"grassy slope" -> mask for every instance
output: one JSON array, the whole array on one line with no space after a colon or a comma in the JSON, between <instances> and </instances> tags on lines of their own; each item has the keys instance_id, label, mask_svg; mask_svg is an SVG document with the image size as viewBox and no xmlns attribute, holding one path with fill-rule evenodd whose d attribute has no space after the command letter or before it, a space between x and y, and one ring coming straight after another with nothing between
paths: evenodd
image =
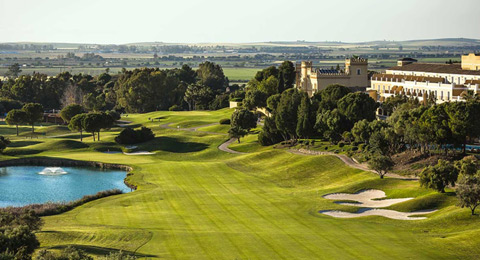
<instances>
[{"instance_id":1,"label":"grassy slope","mask_svg":"<svg viewBox=\"0 0 480 260\"><path fill-rule=\"evenodd\" d=\"M339 160L330 156L300 156L269 148L257 149L253 135L245 138L240 145L232 144L232 148L253 153L246 155L234 155L220 152L216 147L227 138L223 135L215 135L198 132L187 132L160 128L159 124L172 123L183 125L193 121L195 126L216 122L221 118L228 117L230 109L212 112L161 112L139 115L129 115L128 120L151 127L157 135L156 140L140 145L139 149L157 151L154 156L130 156L119 154L106 154L96 151L117 146L111 141L118 128L102 134L102 142L93 143L88 137L84 144L74 140L58 138L42 138L31 140L13 138L15 147L7 149L7 155L10 150L36 151L12 156L48 156L129 164L134 166L133 182L139 184L139 190L132 193L97 200L61 215L46 217L43 230L38 233L42 247L57 249L70 245L80 246L93 254L104 254L112 250L135 252L141 256L171 259L348 259L435 259L470 258L479 253L478 218L469 216L468 210L454 207L455 199L449 194L442 195L419 187L417 182L391 179L380 180L372 174L347 167ZM406 211L437 207L442 209L428 216L429 220L409 222L373 217L350 219L338 219L318 214L318 210L337 209L353 211L357 208L339 205L320 197L326 193L343 191L354 192L366 188L384 189L389 197L419 197L414 200L396 205L390 208ZM10 133L6 126L0 126L0 134ZM147 118L162 118L151 123ZM226 129L216 128L219 133Z\"/></svg>"}]
</instances>

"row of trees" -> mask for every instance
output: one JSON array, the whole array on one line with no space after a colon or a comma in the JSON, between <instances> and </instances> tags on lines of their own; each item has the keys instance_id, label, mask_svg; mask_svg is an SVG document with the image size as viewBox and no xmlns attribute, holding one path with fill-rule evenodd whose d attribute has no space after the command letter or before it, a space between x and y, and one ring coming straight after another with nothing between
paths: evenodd
<instances>
[{"instance_id":1,"label":"row of trees","mask_svg":"<svg viewBox=\"0 0 480 260\"><path fill-rule=\"evenodd\" d=\"M123 110L129 112L148 112L158 110L166 110L173 106L177 106L181 109L210 109L213 102L215 109L228 106L228 95L224 95L229 84L220 66L211 62L203 62L196 71L187 65L174 69L143 68L130 71L124 69L116 75L110 75L107 71L95 77L83 74L72 75L68 72L63 72L54 77L49 77L45 74L37 73L15 77L11 77L7 82L0 82L0 101L16 101L22 104L27 103L38 103L48 109L59 109L71 104L79 104L89 111ZM7 113L11 104L9 103L6 107L0 106L1 110L5 109Z\"/></svg>"},{"instance_id":2,"label":"row of trees","mask_svg":"<svg viewBox=\"0 0 480 260\"><path fill-rule=\"evenodd\" d=\"M271 95L267 100L267 107L271 112L272 116L266 118L263 130L259 135L259 142L263 145L270 145L282 141L290 140L295 141L299 138L304 138L319 137L327 139L334 143L339 142L342 138L342 133L350 131L355 123L362 120L366 120L370 121L375 119L376 102L367 95L363 93L354 93L344 86L336 85L331 85L318 93L311 98L304 92L300 92L295 89L289 89L280 94Z\"/></svg>"},{"instance_id":3,"label":"row of trees","mask_svg":"<svg viewBox=\"0 0 480 260\"><path fill-rule=\"evenodd\" d=\"M476 209L480 204L480 173L478 160L473 156L468 156L458 161L452 162L445 160L439 160L436 165L427 167L420 173L420 182L421 186L437 190L438 192L444 193L447 186L457 186L456 190L456 194L459 201L459 206L468 208L471 210L471 214L474 215Z\"/></svg>"},{"instance_id":4,"label":"row of trees","mask_svg":"<svg viewBox=\"0 0 480 260\"><path fill-rule=\"evenodd\" d=\"M19 134L19 130L18 126L23 124L27 124L31 125L32 129L32 135L34 132L34 127L35 123L42 121L43 117L44 109L42 105L37 103L29 103L24 105L21 109L13 109L9 111L5 119L6 123L9 125L16 125L16 131L17 137Z\"/></svg>"},{"instance_id":5,"label":"row of trees","mask_svg":"<svg viewBox=\"0 0 480 260\"><path fill-rule=\"evenodd\" d=\"M72 117L69 122L68 126L72 131L76 131L80 132L80 138L83 142L83 132L87 132L92 134L93 140L94 142L96 139L96 133L97 135L97 140L100 141L100 131L103 129L109 129L113 126L116 119L115 116L110 113L100 112L93 112L89 113L84 113L78 114Z\"/></svg>"}]
</instances>

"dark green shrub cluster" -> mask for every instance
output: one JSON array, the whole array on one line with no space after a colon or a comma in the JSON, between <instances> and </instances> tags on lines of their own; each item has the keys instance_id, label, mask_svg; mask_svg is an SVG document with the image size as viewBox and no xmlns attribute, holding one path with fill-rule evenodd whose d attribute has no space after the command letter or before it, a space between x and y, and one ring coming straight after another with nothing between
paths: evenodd
<instances>
[{"instance_id":1,"label":"dark green shrub cluster","mask_svg":"<svg viewBox=\"0 0 480 260\"><path fill-rule=\"evenodd\" d=\"M118 189L113 189L111 190L101 191L93 195L87 195L77 200L65 203L57 203L49 202L42 204L32 204L21 207L8 207L0 210L0 215L8 213L8 214L19 215L23 212L32 212L38 216L47 216L54 215L66 212L74 208L84 204L91 201L110 196L124 193Z\"/></svg>"},{"instance_id":2,"label":"dark green shrub cluster","mask_svg":"<svg viewBox=\"0 0 480 260\"><path fill-rule=\"evenodd\" d=\"M134 144L143 142L148 141L154 139L155 135L154 134L150 128L142 127L141 129L137 130L135 130L131 128L127 128L123 129L117 137L115 137L115 142L119 143L120 144Z\"/></svg>"},{"instance_id":3,"label":"dark green shrub cluster","mask_svg":"<svg viewBox=\"0 0 480 260\"><path fill-rule=\"evenodd\" d=\"M222 119L218 122L222 125L230 125L231 121L229 118L223 118L225 119Z\"/></svg>"}]
</instances>

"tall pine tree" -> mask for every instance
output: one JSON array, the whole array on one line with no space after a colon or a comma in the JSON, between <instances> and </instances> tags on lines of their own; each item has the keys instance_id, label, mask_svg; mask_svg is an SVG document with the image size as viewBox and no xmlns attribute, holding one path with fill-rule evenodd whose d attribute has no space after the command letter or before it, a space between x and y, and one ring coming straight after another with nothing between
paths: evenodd
<instances>
[{"instance_id":1,"label":"tall pine tree","mask_svg":"<svg viewBox=\"0 0 480 260\"><path fill-rule=\"evenodd\" d=\"M311 109L311 105L310 100L307 94L305 92L302 97L300 105L298 109L298 120L297 125L296 132L299 137L307 138L308 139L311 135L313 132L313 125L311 121L311 115L310 117Z\"/></svg>"}]
</instances>

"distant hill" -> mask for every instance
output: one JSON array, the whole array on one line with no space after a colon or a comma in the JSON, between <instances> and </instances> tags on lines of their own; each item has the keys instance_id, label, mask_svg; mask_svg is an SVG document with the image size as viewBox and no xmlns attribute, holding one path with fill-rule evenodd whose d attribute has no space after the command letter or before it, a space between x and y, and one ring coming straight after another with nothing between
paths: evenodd
<instances>
[{"instance_id":1,"label":"distant hill","mask_svg":"<svg viewBox=\"0 0 480 260\"><path fill-rule=\"evenodd\" d=\"M122 45L151 46L174 45L186 45L209 46L219 45L224 46L248 47L255 46L288 46L292 47L297 46L341 47L356 46L401 46L407 47L409 46L413 47L420 46L465 46L480 45L480 39L460 38L443 38L441 39L424 39L400 41L390 41L386 40L380 41L356 42L324 41L280 41L262 42L240 43L168 43L159 41L157 42L141 42L121 44L106 44L84 43L59 43L51 42L53 43L43 42L14 42L0 43L1 44L17 44L21 45L25 44L42 45L52 45L56 48L77 48L81 46L112 45Z\"/></svg>"}]
</instances>

